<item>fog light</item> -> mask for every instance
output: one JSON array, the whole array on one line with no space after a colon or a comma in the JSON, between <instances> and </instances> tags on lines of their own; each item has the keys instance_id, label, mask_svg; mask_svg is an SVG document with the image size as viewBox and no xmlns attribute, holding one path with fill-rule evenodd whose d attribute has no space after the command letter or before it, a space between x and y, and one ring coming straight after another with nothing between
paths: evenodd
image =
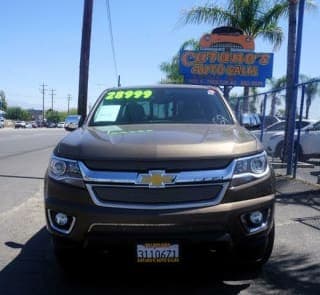
<instances>
[{"instance_id":1,"label":"fog light","mask_svg":"<svg viewBox=\"0 0 320 295\"><path fill-rule=\"evenodd\" d=\"M68 222L68 216L66 214L62 213L57 213L55 216L55 221L58 225L63 226L67 224Z\"/></svg>"},{"instance_id":2,"label":"fog light","mask_svg":"<svg viewBox=\"0 0 320 295\"><path fill-rule=\"evenodd\" d=\"M260 225L263 221L263 216L262 212L258 211L255 211L249 214L249 216L250 222L255 225Z\"/></svg>"}]
</instances>

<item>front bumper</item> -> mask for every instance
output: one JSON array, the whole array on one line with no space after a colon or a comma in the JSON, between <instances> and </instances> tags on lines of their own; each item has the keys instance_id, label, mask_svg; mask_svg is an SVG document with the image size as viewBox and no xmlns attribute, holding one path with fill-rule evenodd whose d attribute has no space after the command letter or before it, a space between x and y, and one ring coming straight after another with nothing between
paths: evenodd
<instances>
[{"instance_id":1,"label":"front bumper","mask_svg":"<svg viewBox=\"0 0 320 295\"><path fill-rule=\"evenodd\" d=\"M103 246L150 241L175 241L180 243L195 244L203 243L216 244L226 244L230 246L252 240L265 240L273 224L274 206L274 194L270 193L260 197L253 198L252 186L245 185L242 194L246 193L251 196L249 200L236 200L234 196L241 196L241 189L227 191L223 203L213 206L198 208L166 210L145 210L99 207L93 203L87 190L57 182L47 177L45 185L45 205L48 231L53 235L63 237L71 241L78 242L85 246L93 244ZM263 229L253 233L249 233L241 220L242 215L257 210L268 212L267 223ZM70 231L62 232L55 229L50 218L50 212L61 212L75 219Z\"/></svg>"}]
</instances>

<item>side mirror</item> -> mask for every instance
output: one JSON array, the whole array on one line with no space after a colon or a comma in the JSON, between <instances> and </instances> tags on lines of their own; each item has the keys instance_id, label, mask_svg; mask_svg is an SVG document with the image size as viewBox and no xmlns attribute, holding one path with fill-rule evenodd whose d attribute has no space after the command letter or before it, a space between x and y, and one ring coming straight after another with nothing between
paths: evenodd
<instances>
[{"instance_id":1,"label":"side mirror","mask_svg":"<svg viewBox=\"0 0 320 295\"><path fill-rule=\"evenodd\" d=\"M69 131L73 131L77 129L80 125L82 120L80 119L82 118L81 115L69 115L71 116L67 116L67 118L65 120L65 124L64 126L65 130Z\"/></svg>"}]
</instances>

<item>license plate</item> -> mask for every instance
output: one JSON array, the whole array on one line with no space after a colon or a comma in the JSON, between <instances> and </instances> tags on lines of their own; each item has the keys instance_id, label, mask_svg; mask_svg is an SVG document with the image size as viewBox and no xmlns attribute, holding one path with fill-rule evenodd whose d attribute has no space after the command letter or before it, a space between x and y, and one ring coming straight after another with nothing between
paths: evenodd
<instances>
[{"instance_id":1,"label":"license plate","mask_svg":"<svg viewBox=\"0 0 320 295\"><path fill-rule=\"evenodd\" d=\"M143 244L138 244L137 246L137 250L136 255L138 264L139 263L178 263L179 261L179 245L177 244L163 243L147 243Z\"/></svg>"}]
</instances>

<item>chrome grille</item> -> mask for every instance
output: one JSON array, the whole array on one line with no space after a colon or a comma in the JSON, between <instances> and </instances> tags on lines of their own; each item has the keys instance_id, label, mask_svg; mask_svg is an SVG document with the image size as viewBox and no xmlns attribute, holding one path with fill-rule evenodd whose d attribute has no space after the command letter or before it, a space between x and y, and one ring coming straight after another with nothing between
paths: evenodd
<instances>
[{"instance_id":1,"label":"chrome grille","mask_svg":"<svg viewBox=\"0 0 320 295\"><path fill-rule=\"evenodd\" d=\"M84 180L92 200L96 205L104 207L134 209L170 209L203 207L216 205L220 203L226 191L233 172L235 163L231 162L227 167L223 169L196 171L183 171L174 173L173 181L169 183L163 183L158 186L151 186L144 182L141 183L141 174L136 172L104 171L98 171L89 169L84 163L79 162L79 166ZM168 174L164 171L160 171L160 176L165 178Z\"/></svg>"},{"instance_id":2,"label":"chrome grille","mask_svg":"<svg viewBox=\"0 0 320 295\"><path fill-rule=\"evenodd\" d=\"M109 187L111 186L100 186L98 185L92 186L92 190L99 201L104 202L113 202L139 204L152 204L156 205L171 204L179 204L189 202L207 201L213 199L215 199L222 189L222 185L211 185L181 186L171 186L164 189L149 189L149 187L141 186L138 187L134 186L121 187L117 186Z\"/></svg>"}]
</instances>

